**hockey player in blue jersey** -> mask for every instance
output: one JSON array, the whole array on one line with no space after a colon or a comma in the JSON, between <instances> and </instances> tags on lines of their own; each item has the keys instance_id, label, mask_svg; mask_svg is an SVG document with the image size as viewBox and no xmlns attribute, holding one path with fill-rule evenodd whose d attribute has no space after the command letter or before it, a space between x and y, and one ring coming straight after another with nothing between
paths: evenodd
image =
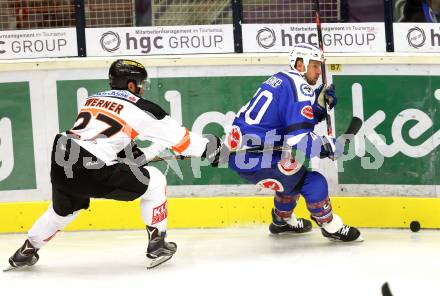
<instances>
[{"instance_id":1,"label":"hockey player in blue jersey","mask_svg":"<svg viewBox=\"0 0 440 296\"><path fill-rule=\"evenodd\" d=\"M327 136L321 136L314 133L314 126L325 118L326 110L325 101L332 109L337 103L334 86L321 85L314 91L312 87L316 85L321 73L321 64L324 60L323 53L319 48L305 43L295 45L289 56L291 70L277 73L262 83L252 99L240 109L233 123L232 129L226 139L230 151L248 149L254 147L262 147L262 153L232 153L229 159L229 167L234 170L244 179L265 188L269 188L275 190L274 205L272 212L272 222L269 229L272 234L287 233L302 233L311 231L312 225L308 219L297 218L293 212L300 194L304 197L312 218L319 226L324 237L334 241L363 241L358 229L344 224L341 218L333 212L328 193L328 186L325 177L317 172L307 170L290 152L299 150L306 158L318 157L335 159L340 149L335 149L335 140ZM288 146L288 153L268 147Z\"/></svg>"}]
</instances>

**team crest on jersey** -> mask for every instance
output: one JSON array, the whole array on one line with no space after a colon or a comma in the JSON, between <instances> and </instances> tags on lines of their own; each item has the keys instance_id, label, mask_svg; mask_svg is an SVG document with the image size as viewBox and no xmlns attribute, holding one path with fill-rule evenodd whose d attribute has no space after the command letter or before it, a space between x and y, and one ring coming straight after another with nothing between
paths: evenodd
<instances>
[{"instance_id":1,"label":"team crest on jersey","mask_svg":"<svg viewBox=\"0 0 440 296\"><path fill-rule=\"evenodd\" d=\"M294 159L288 158L284 158L279 161L277 165L279 170L285 175L293 175L295 174L301 169L302 165Z\"/></svg>"},{"instance_id":2,"label":"team crest on jersey","mask_svg":"<svg viewBox=\"0 0 440 296\"><path fill-rule=\"evenodd\" d=\"M283 185L278 180L274 179L264 179L260 181L256 184L256 185L263 188L270 189L275 190L273 191L283 192L284 190Z\"/></svg>"},{"instance_id":3,"label":"team crest on jersey","mask_svg":"<svg viewBox=\"0 0 440 296\"><path fill-rule=\"evenodd\" d=\"M304 106L301 110L301 115L308 119L312 120L314 118L313 111L312 107L310 106Z\"/></svg>"},{"instance_id":4,"label":"team crest on jersey","mask_svg":"<svg viewBox=\"0 0 440 296\"><path fill-rule=\"evenodd\" d=\"M237 126L233 126L230 132L227 137L227 143L228 147L231 151L235 151L241 147L242 141L242 134L239 127Z\"/></svg>"},{"instance_id":5,"label":"team crest on jersey","mask_svg":"<svg viewBox=\"0 0 440 296\"><path fill-rule=\"evenodd\" d=\"M299 87L302 94L308 97L312 97L314 96L314 92L311 86L307 84L304 83L299 86L301 87Z\"/></svg>"},{"instance_id":6,"label":"team crest on jersey","mask_svg":"<svg viewBox=\"0 0 440 296\"><path fill-rule=\"evenodd\" d=\"M157 207L153 208L153 212L152 225L160 222L167 218L167 203L165 200L165 202Z\"/></svg>"}]
</instances>

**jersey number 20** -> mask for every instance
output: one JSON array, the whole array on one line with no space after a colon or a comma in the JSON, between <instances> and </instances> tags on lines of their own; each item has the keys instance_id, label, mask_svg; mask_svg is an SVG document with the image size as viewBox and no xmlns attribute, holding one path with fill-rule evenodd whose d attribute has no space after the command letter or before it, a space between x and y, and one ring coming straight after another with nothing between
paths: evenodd
<instances>
[{"instance_id":1,"label":"jersey number 20","mask_svg":"<svg viewBox=\"0 0 440 296\"><path fill-rule=\"evenodd\" d=\"M259 88L254 96L255 99L250 101L245 105L241 108L237 114L237 119L244 112L244 118L246 123L250 125L259 124L261 120L268 108L273 99L273 95L270 91L266 90L261 91L261 88ZM264 104L259 108L261 109L254 111L257 113L254 119L251 117L251 113L253 112L260 100L264 100ZM253 102L251 106L249 105Z\"/></svg>"}]
</instances>

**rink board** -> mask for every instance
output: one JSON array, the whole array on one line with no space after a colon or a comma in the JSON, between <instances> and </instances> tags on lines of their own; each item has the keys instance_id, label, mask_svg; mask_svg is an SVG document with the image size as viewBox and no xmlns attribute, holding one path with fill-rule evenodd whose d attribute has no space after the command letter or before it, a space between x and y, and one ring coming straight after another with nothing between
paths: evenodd
<instances>
[{"instance_id":1,"label":"rink board","mask_svg":"<svg viewBox=\"0 0 440 296\"><path fill-rule=\"evenodd\" d=\"M328 56L328 79L335 84L340 97L336 112L330 112L336 135L340 135L345 129L353 114L364 119L365 128L360 131L353 142L356 149L354 157L342 157L337 163L329 160L311 160L310 167L326 176L331 196L359 196L440 197L440 140L440 88L440 56L433 54L366 54L332 54ZM76 58L72 59L12 60L0 61L0 92L8 95L2 97L0 104L0 202L26 202L47 200L51 193L49 173L52 142L57 133L71 128L81 102L89 95L108 87L108 67L114 58ZM194 132L222 135L227 129L240 108L255 92L261 82L274 73L286 68L286 54L236 54L139 57L139 61L147 65L151 83L148 97ZM210 168L206 162L200 164L190 160L171 165L162 162L155 165L166 174L168 185L174 187L172 196L252 196L260 194L248 188L242 190L244 183L230 168ZM315 128L318 134L327 132L325 124L321 123ZM149 143L137 143L142 149Z\"/></svg>"},{"instance_id":2,"label":"rink board","mask_svg":"<svg viewBox=\"0 0 440 296\"><path fill-rule=\"evenodd\" d=\"M362 157L369 158L367 152L344 163L345 171L336 170L333 162L326 160L317 162L315 168L326 176L335 211L349 224L362 227L407 227L411 221L418 220L424 228L439 228L440 169L437 165L440 159L440 115L438 106L440 99L440 55L377 55L373 53L364 55L336 54L328 56L328 78L336 84L341 95L336 114L331 114L338 135L342 132L353 115L358 115L389 140L377 146L386 163L379 169L362 170ZM51 192L49 173L50 163L49 159L53 136L70 125L76 114L78 102L91 93L107 87L108 68L113 58L78 59L6 60L0 62L0 85L3 92L9 95L2 98L0 111L0 232L25 232L47 207ZM143 57L138 60L147 65L151 76L153 97L175 118L196 132L219 133L218 129L233 116L245 100L252 95L262 79L287 66L285 54L233 54L229 55ZM240 182L235 174L226 168L211 168L206 165L197 170L181 161L178 167L165 168L170 191L169 208L169 224L171 228L224 227L269 223L273 197L261 195ZM127 203L99 200L92 202L90 209L82 212L67 230L143 229L138 202ZM368 136L363 130L354 142L367 151L377 133ZM299 217L309 216L302 200L296 212ZM396 95L400 104L394 104L392 100ZM325 127L322 123L320 129L325 132Z\"/></svg>"},{"instance_id":3,"label":"rink board","mask_svg":"<svg viewBox=\"0 0 440 296\"><path fill-rule=\"evenodd\" d=\"M273 203L273 196L265 197L208 197L186 198L168 198L168 224L170 228L214 228L266 224L270 223L270 213ZM332 197L333 211L342 217L345 223L356 226L366 227L403 228L409 227L410 221L418 220L423 228L440 228L440 218L438 214L440 210L440 200L435 198L409 197ZM105 230L128 229L141 229L145 227L140 216L139 201L125 202L106 200L92 200L90 208L81 212L78 218L65 230ZM43 201L39 202L26 202L0 203L0 232L26 232L37 218L47 209L48 202ZM309 215L302 198L299 203L295 212L298 217L308 217Z\"/></svg>"}]
</instances>

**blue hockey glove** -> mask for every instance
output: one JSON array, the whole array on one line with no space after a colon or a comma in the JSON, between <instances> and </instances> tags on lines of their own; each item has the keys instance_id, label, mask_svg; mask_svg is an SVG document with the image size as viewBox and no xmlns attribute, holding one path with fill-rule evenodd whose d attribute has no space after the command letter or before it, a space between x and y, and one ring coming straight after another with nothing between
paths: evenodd
<instances>
[{"instance_id":1,"label":"blue hockey glove","mask_svg":"<svg viewBox=\"0 0 440 296\"><path fill-rule=\"evenodd\" d=\"M331 84L327 87L326 94L325 98L330 110L336 106L338 100L335 93L335 88L333 84Z\"/></svg>"},{"instance_id":2,"label":"blue hockey glove","mask_svg":"<svg viewBox=\"0 0 440 296\"><path fill-rule=\"evenodd\" d=\"M315 98L316 96L315 103L317 108L322 110L320 111L323 112L325 108L325 103L327 103L329 107L330 110L336 106L338 100L337 99L335 92L335 88L333 84L330 84L327 88L323 83L322 85L318 87L315 91Z\"/></svg>"},{"instance_id":3,"label":"blue hockey glove","mask_svg":"<svg viewBox=\"0 0 440 296\"><path fill-rule=\"evenodd\" d=\"M325 119L326 111L324 103L323 104L324 100L325 92L323 91L324 85L325 84L321 84L315 91L315 101L313 105L312 106L314 116L317 121L320 122ZM320 105L319 101L320 102L322 103Z\"/></svg>"}]
</instances>

